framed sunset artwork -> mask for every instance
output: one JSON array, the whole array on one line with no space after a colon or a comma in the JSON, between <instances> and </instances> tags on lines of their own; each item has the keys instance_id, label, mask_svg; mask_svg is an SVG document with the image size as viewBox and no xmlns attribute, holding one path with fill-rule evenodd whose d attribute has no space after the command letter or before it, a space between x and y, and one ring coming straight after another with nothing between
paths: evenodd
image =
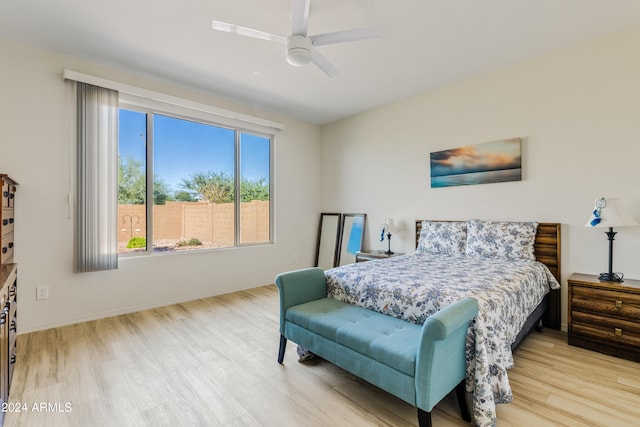
<instances>
[{"instance_id":1,"label":"framed sunset artwork","mask_svg":"<svg viewBox=\"0 0 640 427\"><path fill-rule=\"evenodd\" d=\"M492 183L512 181L518 181L522 180L521 163L521 138L512 138L451 149L430 153L431 188Z\"/></svg>"}]
</instances>

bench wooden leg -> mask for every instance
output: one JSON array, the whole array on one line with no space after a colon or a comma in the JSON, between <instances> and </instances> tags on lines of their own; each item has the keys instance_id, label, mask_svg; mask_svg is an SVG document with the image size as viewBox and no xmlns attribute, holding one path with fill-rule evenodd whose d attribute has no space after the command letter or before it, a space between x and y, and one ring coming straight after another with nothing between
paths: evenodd
<instances>
[{"instance_id":1,"label":"bench wooden leg","mask_svg":"<svg viewBox=\"0 0 640 427\"><path fill-rule=\"evenodd\" d=\"M283 363L284 356L286 348L287 340L283 335L280 335L279 353L278 356L278 363L281 364Z\"/></svg>"},{"instance_id":2,"label":"bench wooden leg","mask_svg":"<svg viewBox=\"0 0 640 427\"><path fill-rule=\"evenodd\" d=\"M462 418L464 421L469 422L471 421L471 417L468 409L466 400L465 381L463 380L456 386L455 390ZM431 413L423 410L417 407L419 427L432 427L431 417Z\"/></svg>"},{"instance_id":3,"label":"bench wooden leg","mask_svg":"<svg viewBox=\"0 0 640 427\"><path fill-rule=\"evenodd\" d=\"M462 418L464 421L469 422L471 421L471 417L467 405L466 398L465 383L465 379L457 385L455 389L458 402Z\"/></svg>"},{"instance_id":4,"label":"bench wooden leg","mask_svg":"<svg viewBox=\"0 0 640 427\"><path fill-rule=\"evenodd\" d=\"M431 416L431 412L428 412L423 410L419 408L417 408L418 414L418 419L419 427L432 427Z\"/></svg>"}]
</instances>

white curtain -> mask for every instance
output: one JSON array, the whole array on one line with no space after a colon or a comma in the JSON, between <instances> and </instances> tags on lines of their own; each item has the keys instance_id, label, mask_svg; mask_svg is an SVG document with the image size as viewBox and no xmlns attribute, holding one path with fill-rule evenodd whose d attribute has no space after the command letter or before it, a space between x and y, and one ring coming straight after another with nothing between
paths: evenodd
<instances>
[{"instance_id":1,"label":"white curtain","mask_svg":"<svg viewBox=\"0 0 640 427\"><path fill-rule=\"evenodd\" d=\"M76 272L84 272L117 269L118 256L117 249L118 145L118 92L84 83L76 82L77 106L77 143L76 204L75 220L76 226Z\"/></svg>"}]
</instances>

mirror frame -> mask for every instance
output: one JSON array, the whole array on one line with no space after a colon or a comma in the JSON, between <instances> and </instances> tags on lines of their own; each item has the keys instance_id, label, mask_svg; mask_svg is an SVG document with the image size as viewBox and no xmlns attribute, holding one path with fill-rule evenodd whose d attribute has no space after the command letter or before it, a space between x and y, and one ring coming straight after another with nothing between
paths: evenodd
<instances>
[{"instance_id":1,"label":"mirror frame","mask_svg":"<svg viewBox=\"0 0 640 427\"><path fill-rule=\"evenodd\" d=\"M355 254L353 254L353 260L350 259L345 262L344 258L342 256L343 252L347 252L345 246L348 247L351 242L349 241L351 237L351 229L345 231L345 225L347 225L347 218L353 217L354 221L358 218L362 218L362 228L359 241L355 242L358 245L357 252L361 251L363 243L366 224L366 214L362 213L347 213L342 215L342 217L339 244L337 254L336 265L339 266L349 264L355 262ZM347 236L345 240L345 235Z\"/></svg>"},{"instance_id":2,"label":"mirror frame","mask_svg":"<svg viewBox=\"0 0 640 427\"><path fill-rule=\"evenodd\" d=\"M314 266L319 267L320 255L321 248L326 246L333 247L333 252L332 257L333 261L330 268L337 266L338 260L338 251L340 240L340 235L342 227L342 217L340 213L321 213L318 231L315 261ZM325 217L337 217L337 224L334 230L333 227L329 228L325 223ZM336 239L333 243L329 240L329 243L325 244L324 245L325 239Z\"/></svg>"}]
</instances>

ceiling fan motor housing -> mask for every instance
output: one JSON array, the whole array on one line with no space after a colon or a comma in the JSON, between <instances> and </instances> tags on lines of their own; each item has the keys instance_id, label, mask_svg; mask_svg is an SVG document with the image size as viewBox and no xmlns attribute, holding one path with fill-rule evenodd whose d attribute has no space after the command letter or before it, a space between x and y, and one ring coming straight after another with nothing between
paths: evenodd
<instances>
[{"instance_id":1,"label":"ceiling fan motor housing","mask_svg":"<svg viewBox=\"0 0 640 427\"><path fill-rule=\"evenodd\" d=\"M312 59L312 42L308 37L297 34L288 37L287 42L287 54L286 56L288 63L294 66L302 66L310 63Z\"/></svg>"}]
</instances>

